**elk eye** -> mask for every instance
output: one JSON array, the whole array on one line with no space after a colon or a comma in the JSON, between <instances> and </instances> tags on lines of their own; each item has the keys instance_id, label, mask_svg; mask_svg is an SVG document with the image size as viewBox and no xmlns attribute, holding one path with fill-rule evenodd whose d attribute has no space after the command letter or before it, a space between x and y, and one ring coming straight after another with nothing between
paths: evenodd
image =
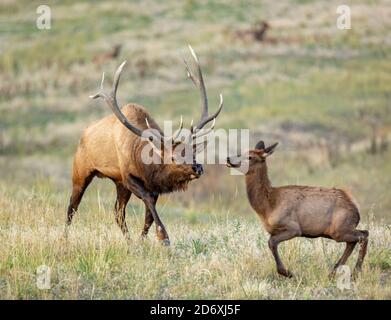
<instances>
[{"instance_id":1,"label":"elk eye","mask_svg":"<svg viewBox=\"0 0 391 320\"><path fill-rule=\"evenodd\" d=\"M254 157L250 156L247 158L251 161L253 158Z\"/></svg>"}]
</instances>

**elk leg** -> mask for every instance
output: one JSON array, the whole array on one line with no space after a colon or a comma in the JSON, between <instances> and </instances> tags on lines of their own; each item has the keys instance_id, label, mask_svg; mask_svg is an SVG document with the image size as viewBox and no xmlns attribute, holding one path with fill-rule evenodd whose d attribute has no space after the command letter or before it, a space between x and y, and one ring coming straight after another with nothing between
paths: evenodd
<instances>
[{"instance_id":1,"label":"elk leg","mask_svg":"<svg viewBox=\"0 0 391 320\"><path fill-rule=\"evenodd\" d=\"M360 249L358 258L354 271L354 273L356 276L357 272L361 271L362 265L363 262L367 251L368 237L369 234L367 230L360 231L361 233L361 237L359 241L360 245Z\"/></svg>"},{"instance_id":2,"label":"elk leg","mask_svg":"<svg viewBox=\"0 0 391 320\"><path fill-rule=\"evenodd\" d=\"M138 197L143 200L146 207L151 213L154 221L156 225L156 231L158 239L165 245L169 245L170 244L168 235L166 230L158 215L155 207L156 201L155 202L156 195L154 195L150 192L145 190L145 189L141 182L136 178L129 176L126 181L126 187Z\"/></svg>"},{"instance_id":3,"label":"elk leg","mask_svg":"<svg viewBox=\"0 0 391 320\"><path fill-rule=\"evenodd\" d=\"M147 235L150 228L154 220L152 214L152 213L146 205L145 212L145 222L141 236L144 237ZM155 196L155 201L154 205L156 206L156 201L157 203L158 196Z\"/></svg>"},{"instance_id":4,"label":"elk leg","mask_svg":"<svg viewBox=\"0 0 391 320\"><path fill-rule=\"evenodd\" d=\"M334 277L336 271L339 266L344 265L352 253L357 243L358 242L346 242L346 246L343 254L339 260L338 260L330 274L331 279L333 277Z\"/></svg>"},{"instance_id":5,"label":"elk leg","mask_svg":"<svg viewBox=\"0 0 391 320\"><path fill-rule=\"evenodd\" d=\"M78 179L73 178L73 187L72 194L70 198L70 201L67 212L67 219L66 224L68 227L71 223L74 215L77 210L84 193L86 189L91 182L95 174L91 173L87 176L82 178L78 177Z\"/></svg>"},{"instance_id":6,"label":"elk leg","mask_svg":"<svg viewBox=\"0 0 391 320\"><path fill-rule=\"evenodd\" d=\"M361 270L361 266L363 262L366 253L368 237L368 231L354 230L353 231L347 232L340 232L340 234L332 237L335 241L340 242L344 242L342 241L349 242L360 243L360 250L358 260L356 266L354 270L354 274Z\"/></svg>"},{"instance_id":7,"label":"elk leg","mask_svg":"<svg viewBox=\"0 0 391 320\"><path fill-rule=\"evenodd\" d=\"M280 258L278 251L278 247L279 243L293 238L299 235L299 233L295 230L287 230L280 233L271 236L268 242L269 247L272 252L273 255L276 263L277 270L279 274L289 278L293 276L292 273L287 270L284 265Z\"/></svg>"},{"instance_id":8,"label":"elk leg","mask_svg":"<svg viewBox=\"0 0 391 320\"><path fill-rule=\"evenodd\" d=\"M116 222L120 228L127 240L130 240L129 235L128 228L126 222L126 206L130 198L131 194L131 192L127 189L120 183L116 183L117 193L117 199L115 205L115 218Z\"/></svg>"}]
</instances>

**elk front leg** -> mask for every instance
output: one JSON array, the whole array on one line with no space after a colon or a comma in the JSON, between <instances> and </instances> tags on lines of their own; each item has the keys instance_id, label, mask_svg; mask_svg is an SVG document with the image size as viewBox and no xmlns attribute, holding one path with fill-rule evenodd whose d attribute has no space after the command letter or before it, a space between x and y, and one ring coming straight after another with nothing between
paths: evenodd
<instances>
[{"instance_id":1,"label":"elk front leg","mask_svg":"<svg viewBox=\"0 0 391 320\"><path fill-rule=\"evenodd\" d=\"M293 276L292 273L287 270L284 265L280 258L278 251L278 247L279 243L293 238L299 235L299 233L295 230L286 230L271 236L268 242L269 247L272 252L273 255L276 263L277 270L279 274L289 278Z\"/></svg>"},{"instance_id":2,"label":"elk front leg","mask_svg":"<svg viewBox=\"0 0 391 320\"><path fill-rule=\"evenodd\" d=\"M157 238L161 241L163 245L169 245L170 243L168 235L166 230L158 215L155 207L156 201L156 195L146 190L143 184L139 179L129 176L126 182L126 187L138 197L143 200L147 210L149 210L156 225Z\"/></svg>"},{"instance_id":3,"label":"elk front leg","mask_svg":"<svg viewBox=\"0 0 391 320\"><path fill-rule=\"evenodd\" d=\"M146 237L151 226L154 220L152 214L152 213L146 205L145 210L145 221L142 233L142 237ZM154 204L156 207L156 203L158 198L158 197L156 194L154 201L155 200Z\"/></svg>"}]
</instances>

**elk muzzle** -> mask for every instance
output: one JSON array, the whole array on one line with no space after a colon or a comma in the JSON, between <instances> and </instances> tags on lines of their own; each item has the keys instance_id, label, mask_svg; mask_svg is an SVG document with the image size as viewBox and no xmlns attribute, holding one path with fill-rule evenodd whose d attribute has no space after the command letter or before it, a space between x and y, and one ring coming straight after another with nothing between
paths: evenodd
<instances>
[{"instance_id":1,"label":"elk muzzle","mask_svg":"<svg viewBox=\"0 0 391 320\"><path fill-rule=\"evenodd\" d=\"M200 164L193 164L192 167L192 169L196 176L195 177L197 178L203 174L204 170L203 171L203 166Z\"/></svg>"}]
</instances>

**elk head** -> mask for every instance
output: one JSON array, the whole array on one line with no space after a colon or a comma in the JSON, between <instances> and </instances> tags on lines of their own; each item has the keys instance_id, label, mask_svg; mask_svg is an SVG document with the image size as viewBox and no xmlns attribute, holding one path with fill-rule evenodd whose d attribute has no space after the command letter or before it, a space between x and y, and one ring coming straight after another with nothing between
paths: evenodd
<instances>
[{"instance_id":1,"label":"elk head","mask_svg":"<svg viewBox=\"0 0 391 320\"><path fill-rule=\"evenodd\" d=\"M267 157L271 155L278 144L278 142L270 146L265 148L265 145L263 141L260 141L256 144L255 149L247 151L247 152L241 155L237 155L236 157L227 157L227 161L226 166L230 168L235 168L244 174L249 173L258 168L264 165Z\"/></svg>"},{"instance_id":2,"label":"elk head","mask_svg":"<svg viewBox=\"0 0 391 320\"><path fill-rule=\"evenodd\" d=\"M205 86L199 61L193 49L189 46L190 51L196 65L197 71L195 76L186 60L184 60L188 75L194 84L200 91L202 112L200 120L198 124L193 127L193 120L188 135L179 140L183 127L182 116L178 130L171 136L165 136L157 125L151 125L153 120L150 118L145 118L145 123L144 130L131 124L119 108L117 101L116 94L121 73L126 62L125 60L118 68L114 76L113 84L111 92L106 94L103 89L104 75L103 73L100 89L96 94L89 96L94 99L101 98L105 101L122 124L132 132L147 142L145 145L151 147L143 154L149 154L151 150L160 160L160 177L166 181L177 182L177 188L184 188L190 180L199 178L204 173L203 166L196 161L196 154L204 149L208 140L199 142L200 138L205 136L213 130L216 120L223 106L223 98L220 93L220 105L216 112L212 115L208 115L208 101ZM205 126L212 121L211 126L205 130Z\"/></svg>"}]
</instances>

